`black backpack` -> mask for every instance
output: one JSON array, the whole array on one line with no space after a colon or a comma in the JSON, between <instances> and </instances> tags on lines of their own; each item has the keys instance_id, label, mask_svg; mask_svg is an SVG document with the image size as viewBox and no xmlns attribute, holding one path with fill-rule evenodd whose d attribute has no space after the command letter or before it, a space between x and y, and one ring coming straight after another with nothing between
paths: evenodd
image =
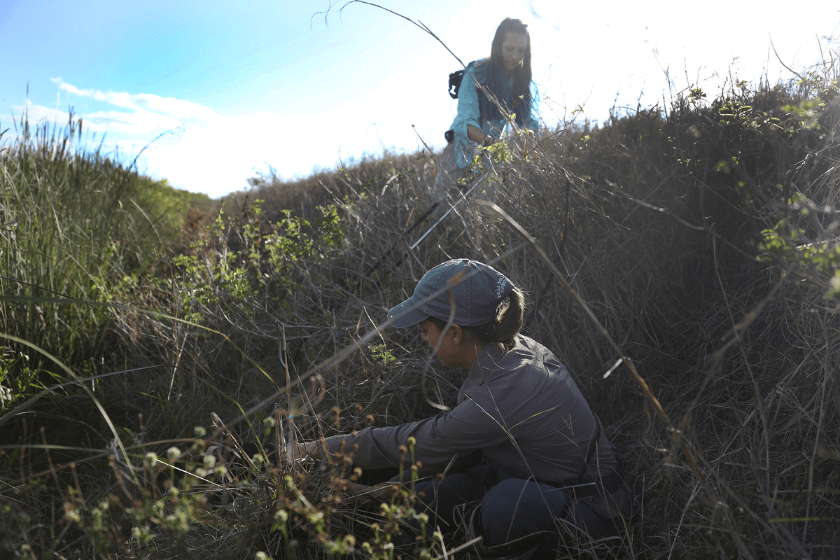
<instances>
[{"instance_id":1,"label":"black backpack","mask_svg":"<svg viewBox=\"0 0 840 560\"><path fill-rule=\"evenodd\" d=\"M457 99L460 86L466 70L462 69L449 74L449 79L448 92L452 99ZM445 132L445 138L448 144L454 141L454 130L449 130Z\"/></svg>"},{"instance_id":2,"label":"black backpack","mask_svg":"<svg viewBox=\"0 0 840 560\"><path fill-rule=\"evenodd\" d=\"M459 90L465 73L465 69L461 69L449 74L449 79L448 92L452 99L457 99ZM454 130L449 130L445 132L445 138L448 143L452 143L454 140ZM475 62L471 62L470 65L476 64ZM481 75L483 76L483 70Z\"/></svg>"},{"instance_id":3,"label":"black backpack","mask_svg":"<svg viewBox=\"0 0 840 560\"><path fill-rule=\"evenodd\" d=\"M461 69L449 74L449 81L448 92L452 99L458 99L458 94L463 77L465 73L465 69Z\"/></svg>"}]
</instances>

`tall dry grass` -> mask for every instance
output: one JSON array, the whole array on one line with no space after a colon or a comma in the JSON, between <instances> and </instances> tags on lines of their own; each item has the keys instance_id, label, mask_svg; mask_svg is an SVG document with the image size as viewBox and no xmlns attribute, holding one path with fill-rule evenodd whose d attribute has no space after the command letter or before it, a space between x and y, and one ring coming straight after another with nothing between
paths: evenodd
<instances>
[{"instance_id":1,"label":"tall dry grass","mask_svg":"<svg viewBox=\"0 0 840 560\"><path fill-rule=\"evenodd\" d=\"M569 367L616 441L632 459L634 484L644 504L644 519L633 531L634 553L665 557L769 557L833 557L839 544L835 490L838 478L838 429L836 296L837 244L837 108L834 67L797 84L732 88L711 101L690 90L672 106L615 117L600 127L571 127L544 142L526 158L518 151L496 176L496 202L540 242L625 354L631 357L665 411L667 422L623 366L602 380L618 357L530 246L496 264L536 300L548 285L530 324L530 335L548 344ZM396 266L412 239L407 239L352 299L344 317L345 325L375 324L390 304L407 296L425 269L448 258L465 256L491 262L522 241L515 228L485 207L473 204L451 218ZM345 185L368 194L363 204L347 205L350 245L343 260L330 262L339 285L354 285L428 205L427 162L405 157L400 174L366 163ZM373 378L360 363L362 382L351 392L352 368L345 366L332 377L342 410L359 401L368 413L398 394L383 387L363 389ZM436 377L418 360L406 383L402 368L388 371L398 386L421 389L431 401L446 402L458 380ZM385 343L408 352L419 347L416 334L397 331L385 334ZM379 412L390 425L433 412L421 404L402 416ZM337 349L343 346L334 333L312 345ZM363 426L361 417L341 429ZM822 254L803 249L822 246ZM788 240L780 248L776 234Z\"/></svg>"}]
</instances>

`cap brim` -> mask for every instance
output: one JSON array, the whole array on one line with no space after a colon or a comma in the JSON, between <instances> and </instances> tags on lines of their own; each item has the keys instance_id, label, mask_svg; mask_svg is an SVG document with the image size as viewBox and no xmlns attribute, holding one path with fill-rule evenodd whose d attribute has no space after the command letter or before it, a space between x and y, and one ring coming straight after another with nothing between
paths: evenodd
<instances>
[{"instance_id":1,"label":"cap brim","mask_svg":"<svg viewBox=\"0 0 840 560\"><path fill-rule=\"evenodd\" d=\"M409 327L420 323L428 317L427 313L418 309L418 304L411 297L400 304L392 308L388 313L388 319L393 321L392 325L399 328Z\"/></svg>"}]
</instances>

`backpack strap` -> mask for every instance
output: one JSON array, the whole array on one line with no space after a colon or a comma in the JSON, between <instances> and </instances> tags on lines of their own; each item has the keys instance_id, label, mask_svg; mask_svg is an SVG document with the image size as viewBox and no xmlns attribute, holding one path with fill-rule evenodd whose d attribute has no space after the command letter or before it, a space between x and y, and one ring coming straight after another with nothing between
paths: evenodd
<instances>
[{"instance_id":1,"label":"backpack strap","mask_svg":"<svg viewBox=\"0 0 840 560\"><path fill-rule=\"evenodd\" d=\"M485 81L487 64L487 59L480 59L482 60L473 61L468 64L466 69L461 69L449 74L448 89L448 93L452 99L458 99L459 92L462 82L467 70L471 71L478 83L483 85ZM481 102L483 94L480 88L476 88L479 101L479 122L483 124L483 112L481 108L482 104ZM454 130L447 130L445 133L445 138L448 144L454 142Z\"/></svg>"}]
</instances>

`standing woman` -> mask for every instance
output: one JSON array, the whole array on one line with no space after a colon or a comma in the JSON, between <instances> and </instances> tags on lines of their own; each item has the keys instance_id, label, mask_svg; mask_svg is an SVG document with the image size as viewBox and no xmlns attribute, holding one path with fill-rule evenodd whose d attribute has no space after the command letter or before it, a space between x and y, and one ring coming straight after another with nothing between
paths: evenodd
<instances>
[{"instance_id":1,"label":"standing woman","mask_svg":"<svg viewBox=\"0 0 840 560\"><path fill-rule=\"evenodd\" d=\"M470 527L484 538L482 543L498 552L531 555L539 549L550 555L557 545L562 530L582 531L595 538L617 534L632 514L632 499L621 475L621 461L566 367L545 347L520 333L523 319L524 295L509 279L488 265L467 258L444 262L425 273L410 298L390 310L388 316L396 327L420 326L422 338L445 365L462 369L467 373L454 408L444 414L394 427L368 428L353 434L333 436L319 442L303 443L298 451L323 458L349 454L354 466L367 470L408 468L415 462L422 462L422 474L432 477L413 488L429 514L431 525L449 533L456 527L455 507L471 502L482 504L470 517Z\"/></svg>"},{"instance_id":2,"label":"standing woman","mask_svg":"<svg viewBox=\"0 0 840 560\"><path fill-rule=\"evenodd\" d=\"M515 114L514 121L517 127L534 131L539 131L537 90L532 81L531 58L531 41L527 26L520 19L505 18L497 29L492 44L491 57L471 62L467 67L458 92L458 113L446 135L448 144L441 156L435 181L434 194L436 198L443 197L459 180L467 177L476 146L488 146L498 141L508 125L508 121L485 92L492 94L507 114Z\"/></svg>"}]
</instances>

